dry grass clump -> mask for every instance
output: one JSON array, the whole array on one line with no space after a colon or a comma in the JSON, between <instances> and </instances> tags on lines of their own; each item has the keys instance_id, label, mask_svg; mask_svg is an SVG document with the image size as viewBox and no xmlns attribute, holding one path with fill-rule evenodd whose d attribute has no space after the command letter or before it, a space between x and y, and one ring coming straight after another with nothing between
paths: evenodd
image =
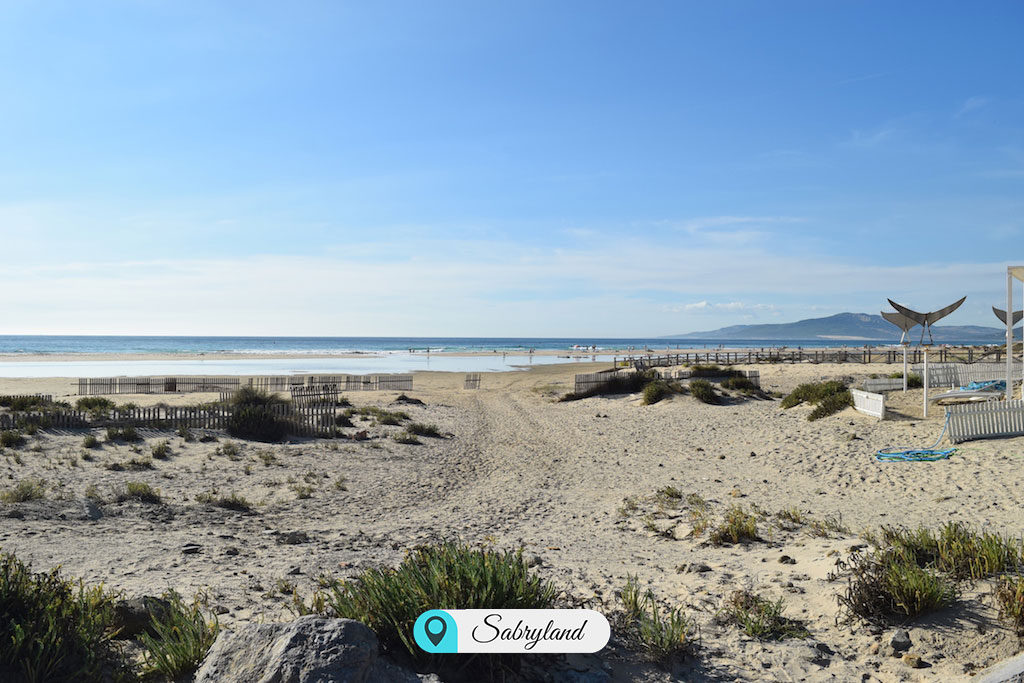
<instances>
[{"instance_id":1,"label":"dry grass clump","mask_svg":"<svg viewBox=\"0 0 1024 683\"><path fill-rule=\"evenodd\" d=\"M710 532L709 539L714 545L734 544L743 542L760 540L757 531L757 516L746 511L740 506L731 506L727 512L723 521Z\"/></svg>"},{"instance_id":2,"label":"dry grass clump","mask_svg":"<svg viewBox=\"0 0 1024 683\"><path fill-rule=\"evenodd\" d=\"M995 588L994 595L999 611L1000 617L1009 623L1014 629L1018 637L1024 638L1024 575L1017 574L1002 577Z\"/></svg>"},{"instance_id":3,"label":"dry grass clump","mask_svg":"<svg viewBox=\"0 0 1024 683\"><path fill-rule=\"evenodd\" d=\"M873 623L897 623L952 604L957 596L956 586L949 578L937 571L920 567L900 549L887 549L855 554L848 563L842 561L836 565L839 570L848 569L849 573L846 590L837 596L841 620L850 621L858 619Z\"/></svg>"},{"instance_id":4,"label":"dry grass clump","mask_svg":"<svg viewBox=\"0 0 1024 683\"><path fill-rule=\"evenodd\" d=\"M11 448L17 448L24 444L25 440L21 432L17 430L4 430L0 432L0 447Z\"/></svg>"},{"instance_id":5,"label":"dry grass clump","mask_svg":"<svg viewBox=\"0 0 1024 683\"><path fill-rule=\"evenodd\" d=\"M250 512L254 506L244 497L233 491L230 495L218 495L213 491L208 493L199 494L194 498L199 502L230 510L244 512Z\"/></svg>"},{"instance_id":6,"label":"dry grass clump","mask_svg":"<svg viewBox=\"0 0 1024 683\"><path fill-rule=\"evenodd\" d=\"M21 480L13 487L0 492L0 502L9 503L16 503L27 502L46 498L45 482L44 479L32 478L27 478Z\"/></svg>"},{"instance_id":7,"label":"dry grass clump","mask_svg":"<svg viewBox=\"0 0 1024 683\"><path fill-rule=\"evenodd\" d=\"M432 438L443 438L443 435L435 425L431 425L420 423L411 423L406 426L406 431L410 434Z\"/></svg>"},{"instance_id":8,"label":"dry grass clump","mask_svg":"<svg viewBox=\"0 0 1024 683\"><path fill-rule=\"evenodd\" d=\"M401 432L393 436L394 441L401 444L418 445L422 443L415 435L407 432Z\"/></svg>"},{"instance_id":9,"label":"dry grass clump","mask_svg":"<svg viewBox=\"0 0 1024 683\"><path fill-rule=\"evenodd\" d=\"M159 504L163 501L159 490L153 489L149 484L142 482L129 481L125 483L123 490L116 491L114 495L116 502L136 501L141 503L152 504Z\"/></svg>"}]
</instances>

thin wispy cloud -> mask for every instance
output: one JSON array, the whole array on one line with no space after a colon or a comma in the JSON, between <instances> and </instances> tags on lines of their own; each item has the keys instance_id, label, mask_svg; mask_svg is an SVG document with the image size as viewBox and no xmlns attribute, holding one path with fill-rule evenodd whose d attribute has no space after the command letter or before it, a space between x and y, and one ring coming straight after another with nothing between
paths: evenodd
<instances>
[{"instance_id":1,"label":"thin wispy cloud","mask_svg":"<svg viewBox=\"0 0 1024 683\"><path fill-rule=\"evenodd\" d=\"M990 101L988 98L978 96L974 96L969 98L963 103L954 116L954 118L959 118L969 113L983 108L988 105Z\"/></svg>"}]
</instances>

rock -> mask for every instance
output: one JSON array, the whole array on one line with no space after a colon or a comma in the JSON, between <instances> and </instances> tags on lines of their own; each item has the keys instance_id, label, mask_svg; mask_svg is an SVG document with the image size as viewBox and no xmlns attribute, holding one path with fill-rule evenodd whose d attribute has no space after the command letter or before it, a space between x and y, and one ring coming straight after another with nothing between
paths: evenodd
<instances>
[{"instance_id":1,"label":"rock","mask_svg":"<svg viewBox=\"0 0 1024 683\"><path fill-rule=\"evenodd\" d=\"M782 564L787 564L791 565L796 564L796 560L790 556L786 555L782 555L779 559L778 562Z\"/></svg>"},{"instance_id":2,"label":"rock","mask_svg":"<svg viewBox=\"0 0 1024 683\"><path fill-rule=\"evenodd\" d=\"M684 522L679 522L672 530L672 537L676 540L683 540L692 537L694 533L694 525Z\"/></svg>"},{"instance_id":3,"label":"rock","mask_svg":"<svg viewBox=\"0 0 1024 683\"><path fill-rule=\"evenodd\" d=\"M366 430L360 430L352 435L352 439L359 441L367 440L369 437L369 432Z\"/></svg>"},{"instance_id":4,"label":"rock","mask_svg":"<svg viewBox=\"0 0 1024 683\"><path fill-rule=\"evenodd\" d=\"M915 654L909 653L905 653L902 658L903 662L912 668L924 668L924 663L920 656Z\"/></svg>"},{"instance_id":5,"label":"rock","mask_svg":"<svg viewBox=\"0 0 1024 683\"><path fill-rule=\"evenodd\" d=\"M193 683L256 683L260 682L289 683L321 682L326 683L395 681L399 683L420 683L421 679L411 672L378 657L378 639L371 629L356 621L307 615L288 623L270 624L250 624L233 631L221 631L197 673Z\"/></svg>"},{"instance_id":6,"label":"rock","mask_svg":"<svg viewBox=\"0 0 1024 683\"><path fill-rule=\"evenodd\" d=\"M678 573L703 573L712 571L712 568L708 564L696 562L683 565L676 569Z\"/></svg>"},{"instance_id":7,"label":"rock","mask_svg":"<svg viewBox=\"0 0 1024 683\"><path fill-rule=\"evenodd\" d=\"M187 543L182 546L181 550L183 554L194 554L198 553L202 550L202 546L198 544L194 543Z\"/></svg>"},{"instance_id":8,"label":"rock","mask_svg":"<svg viewBox=\"0 0 1024 683\"><path fill-rule=\"evenodd\" d=\"M114 605L112 627L118 629L117 638L122 639L128 639L133 638L150 629L152 617L165 618L170 608L169 602L162 598L151 596L140 596L133 598L119 601Z\"/></svg>"},{"instance_id":9,"label":"rock","mask_svg":"<svg viewBox=\"0 0 1024 683\"><path fill-rule=\"evenodd\" d=\"M890 638L890 645L896 653L908 650L911 646L911 640L908 632L904 629L897 629Z\"/></svg>"},{"instance_id":10,"label":"rock","mask_svg":"<svg viewBox=\"0 0 1024 683\"><path fill-rule=\"evenodd\" d=\"M239 555L240 550L236 547L232 546L225 549L224 554L230 556L235 556Z\"/></svg>"},{"instance_id":11,"label":"rock","mask_svg":"<svg viewBox=\"0 0 1024 683\"><path fill-rule=\"evenodd\" d=\"M543 560L540 554L532 553L524 557L527 567L531 568L543 565Z\"/></svg>"},{"instance_id":12,"label":"rock","mask_svg":"<svg viewBox=\"0 0 1024 683\"><path fill-rule=\"evenodd\" d=\"M84 505L84 514L87 519L91 521L96 521L103 517L103 512L101 507L92 501L86 501Z\"/></svg>"},{"instance_id":13,"label":"rock","mask_svg":"<svg viewBox=\"0 0 1024 683\"><path fill-rule=\"evenodd\" d=\"M278 544L291 545L295 545L309 542L310 540L309 536L304 531L293 531L289 532L279 533L276 538Z\"/></svg>"},{"instance_id":14,"label":"rock","mask_svg":"<svg viewBox=\"0 0 1024 683\"><path fill-rule=\"evenodd\" d=\"M820 652L826 655L830 656L836 653L834 651L830 646L825 643L817 641L813 643L813 647Z\"/></svg>"}]
</instances>

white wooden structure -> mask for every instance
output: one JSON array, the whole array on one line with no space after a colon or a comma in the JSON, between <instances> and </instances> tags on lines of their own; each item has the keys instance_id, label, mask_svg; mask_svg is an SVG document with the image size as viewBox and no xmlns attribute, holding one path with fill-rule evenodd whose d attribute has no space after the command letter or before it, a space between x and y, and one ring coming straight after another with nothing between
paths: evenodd
<instances>
[{"instance_id":1,"label":"white wooden structure","mask_svg":"<svg viewBox=\"0 0 1024 683\"><path fill-rule=\"evenodd\" d=\"M1024 400L1009 400L948 406L948 432L950 440L955 443L976 439L1002 437L1024 436Z\"/></svg>"},{"instance_id":2,"label":"white wooden structure","mask_svg":"<svg viewBox=\"0 0 1024 683\"><path fill-rule=\"evenodd\" d=\"M904 381L904 377L894 378L886 378L869 378L864 380L863 385L864 391L878 393L876 392L889 391L903 389Z\"/></svg>"},{"instance_id":3,"label":"white wooden structure","mask_svg":"<svg viewBox=\"0 0 1024 683\"><path fill-rule=\"evenodd\" d=\"M851 389L850 391L853 397L855 409L859 412L881 419L885 418L885 396L882 394L868 392L856 389ZM901 387L902 385L902 380L898 380Z\"/></svg>"}]
</instances>

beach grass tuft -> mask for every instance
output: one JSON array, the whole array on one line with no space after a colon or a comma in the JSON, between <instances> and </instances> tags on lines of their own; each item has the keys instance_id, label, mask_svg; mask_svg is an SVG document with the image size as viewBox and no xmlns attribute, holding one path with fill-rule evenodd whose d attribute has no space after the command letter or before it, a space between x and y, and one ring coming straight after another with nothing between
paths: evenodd
<instances>
[{"instance_id":1,"label":"beach grass tuft","mask_svg":"<svg viewBox=\"0 0 1024 683\"><path fill-rule=\"evenodd\" d=\"M689 388L692 395L701 402L708 404L719 404L720 398L709 381L702 379L694 379L689 384Z\"/></svg>"},{"instance_id":2,"label":"beach grass tuft","mask_svg":"<svg viewBox=\"0 0 1024 683\"><path fill-rule=\"evenodd\" d=\"M45 480L37 478L27 478L21 480L13 487L0 492L0 502L9 503L20 503L44 499L46 495Z\"/></svg>"},{"instance_id":3,"label":"beach grass tuft","mask_svg":"<svg viewBox=\"0 0 1024 683\"><path fill-rule=\"evenodd\" d=\"M739 626L748 636L762 640L779 640L789 638L803 638L809 635L807 629L798 621L782 616L785 606L784 600L781 598L774 602L746 590L741 589L733 592L728 598L722 612L726 622Z\"/></svg>"},{"instance_id":4,"label":"beach grass tuft","mask_svg":"<svg viewBox=\"0 0 1024 683\"><path fill-rule=\"evenodd\" d=\"M742 542L759 540L756 516L746 511L740 506L732 506L726 513L724 520L710 532L709 539L713 545L735 544Z\"/></svg>"},{"instance_id":5,"label":"beach grass tuft","mask_svg":"<svg viewBox=\"0 0 1024 683\"><path fill-rule=\"evenodd\" d=\"M145 671L151 676L159 676L172 681L191 676L199 667L212 646L220 629L215 614L208 621L200 600L196 599L191 605L186 605L179 594L173 590L163 594L170 607L159 614L152 614L151 633L145 632L140 635L139 639L144 648Z\"/></svg>"}]
</instances>

